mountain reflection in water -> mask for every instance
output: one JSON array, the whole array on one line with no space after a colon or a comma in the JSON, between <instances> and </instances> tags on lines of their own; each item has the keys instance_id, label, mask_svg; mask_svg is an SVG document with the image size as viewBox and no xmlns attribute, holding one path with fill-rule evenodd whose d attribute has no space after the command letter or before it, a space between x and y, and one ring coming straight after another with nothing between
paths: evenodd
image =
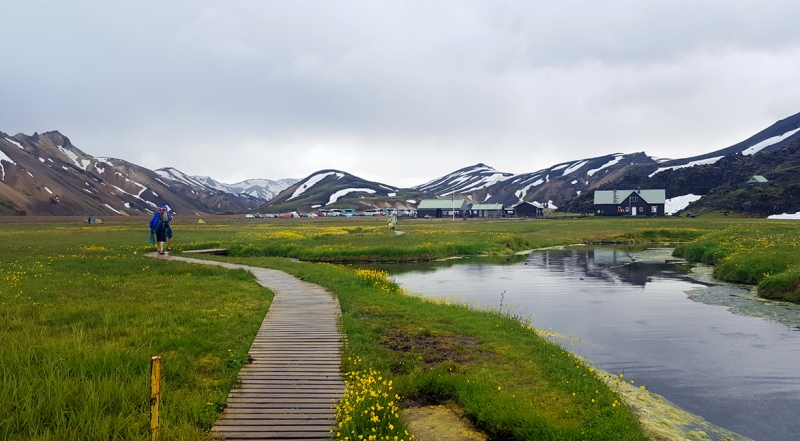
<instances>
[{"instance_id":1,"label":"mountain reflection in water","mask_svg":"<svg viewBox=\"0 0 800 441\"><path fill-rule=\"evenodd\" d=\"M435 297L455 295L465 300L474 300L480 306L497 306L504 291L504 304L514 304L518 312L533 317L535 326L580 339L571 349L609 372L621 372L685 409L725 428L757 440L796 440L800 431L800 420L795 416L800 403L800 334L796 328L760 318L733 314L726 307L692 301L687 294L709 291L719 298L734 298L766 308L770 318L773 311L791 309L750 300L746 289L698 281L690 276L691 265L673 262L669 251L638 248L579 248L534 252L529 256L486 259L459 259L411 265L380 265L399 283L412 291Z\"/></svg>"}]
</instances>

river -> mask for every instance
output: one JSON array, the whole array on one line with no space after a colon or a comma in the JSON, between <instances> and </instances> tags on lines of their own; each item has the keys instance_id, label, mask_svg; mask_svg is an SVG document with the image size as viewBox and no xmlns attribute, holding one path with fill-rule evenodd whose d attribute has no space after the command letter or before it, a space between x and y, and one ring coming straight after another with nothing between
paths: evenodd
<instances>
[{"instance_id":1,"label":"river","mask_svg":"<svg viewBox=\"0 0 800 441\"><path fill-rule=\"evenodd\" d=\"M379 266L389 271L395 281L413 292L432 297L457 296L486 307L513 304L514 311L533 318L534 326L572 337L563 343L596 366L612 373L620 372L680 407L726 429L759 441L800 440L800 331L800 307L758 301L746 287L714 283L703 268L671 260L668 249L624 249L577 247L559 250L546 250L502 261L475 258L418 264Z\"/></svg>"}]
</instances>

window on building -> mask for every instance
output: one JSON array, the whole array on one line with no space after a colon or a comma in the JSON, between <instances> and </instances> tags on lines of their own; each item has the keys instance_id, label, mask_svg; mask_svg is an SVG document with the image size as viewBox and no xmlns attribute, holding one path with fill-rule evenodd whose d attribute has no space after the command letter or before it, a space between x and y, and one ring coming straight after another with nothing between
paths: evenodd
<instances>
[{"instance_id":1,"label":"window on building","mask_svg":"<svg viewBox=\"0 0 800 441\"><path fill-rule=\"evenodd\" d=\"M636 197L631 197L631 202L637 202L638 200L638 198Z\"/></svg>"},{"instance_id":2,"label":"window on building","mask_svg":"<svg viewBox=\"0 0 800 441\"><path fill-rule=\"evenodd\" d=\"M653 213L657 213L657 208L656 206L652 206L651 208L651 212Z\"/></svg>"},{"instance_id":3,"label":"window on building","mask_svg":"<svg viewBox=\"0 0 800 441\"><path fill-rule=\"evenodd\" d=\"M630 207L625 207L625 211L627 214L630 210Z\"/></svg>"}]
</instances>

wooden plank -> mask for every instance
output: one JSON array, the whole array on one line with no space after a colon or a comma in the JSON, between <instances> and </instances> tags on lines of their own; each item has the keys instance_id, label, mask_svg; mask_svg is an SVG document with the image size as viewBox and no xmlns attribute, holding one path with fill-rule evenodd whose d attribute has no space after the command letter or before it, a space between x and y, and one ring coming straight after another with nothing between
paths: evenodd
<instances>
[{"instance_id":1,"label":"wooden plank","mask_svg":"<svg viewBox=\"0 0 800 441\"><path fill-rule=\"evenodd\" d=\"M252 272L260 284L272 290L276 295L249 352L253 361L241 368L236 385L229 393L226 407L212 430L214 438L235 439L255 439L316 440L329 439L336 423L334 405L343 396L344 384L340 371L342 347L345 340L339 329L340 310L338 300L318 286L304 282L282 272L242 265L197 260L170 256L168 259L218 265L233 269L245 269Z\"/></svg>"},{"instance_id":2,"label":"wooden plank","mask_svg":"<svg viewBox=\"0 0 800 441\"><path fill-rule=\"evenodd\" d=\"M247 420L239 419L221 420L216 422L216 427L231 426L237 427L258 426L292 426L315 425L327 425L328 428L337 421L333 418L320 418L315 420L291 419L275 419L271 420L253 419Z\"/></svg>"}]
</instances>

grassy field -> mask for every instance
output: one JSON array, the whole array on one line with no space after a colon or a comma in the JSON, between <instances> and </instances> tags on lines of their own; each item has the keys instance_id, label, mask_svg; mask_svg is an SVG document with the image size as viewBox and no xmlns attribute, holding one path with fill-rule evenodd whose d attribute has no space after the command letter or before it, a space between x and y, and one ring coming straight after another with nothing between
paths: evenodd
<instances>
[{"instance_id":1,"label":"grassy field","mask_svg":"<svg viewBox=\"0 0 800 441\"><path fill-rule=\"evenodd\" d=\"M220 409L273 296L245 272L146 259L148 230L144 222L128 223L109 221L99 226L74 223L5 223L0 238L0 439L144 439L147 435L148 360L155 354L163 356L165 385L162 439L204 439ZM208 219L207 225L179 219L173 225L177 249L227 247L241 262L280 268L325 287L340 297L349 344L344 371L362 372L371 369L392 380L395 392L418 401L457 400L479 427L493 434L528 439L644 439L633 417L608 388L601 387L590 371L556 346L547 344L517 321L452 305L439 305L401 294L381 277L337 265L288 262L275 256L321 261L401 261L467 254L505 255L531 248L586 242L692 241L723 244L722 237L750 236L754 230L781 235L784 268L757 282L792 273L799 228L794 224L717 218L597 219L530 221L399 221L400 236L375 219L237 221ZM746 257L761 262L757 254L740 253L733 260ZM759 248L762 242L743 242L742 247Z\"/></svg>"},{"instance_id":2,"label":"grassy field","mask_svg":"<svg viewBox=\"0 0 800 441\"><path fill-rule=\"evenodd\" d=\"M142 257L145 232L139 225L96 226L68 225L6 225L0 232L0 415L0 439L82 440L145 439L148 433L149 357L162 355L164 384L162 439L203 439L219 412L271 301L272 294L255 283L249 273L160 261Z\"/></svg>"},{"instance_id":3,"label":"grassy field","mask_svg":"<svg viewBox=\"0 0 800 441\"><path fill-rule=\"evenodd\" d=\"M772 299L783 300L800 303L800 223L788 221L772 221L760 223L738 224L708 234L693 242L676 247L675 255L684 257L691 261L714 265L714 277L728 282L758 285L759 296Z\"/></svg>"},{"instance_id":4,"label":"grassy field","mask_svg":"<svg viewBox=\"0 0 800 441\"><path fill-rule=\"evenodd\" d=\"M395 262L432 259L460 255L488 254L501 255L534 248L586 242L621 242L690 241L707 232L728 225L717 219L706 220L671 218L630 220L593 218L566 220L508 220L496 221L474 220L400 220L398 228L405 234L399 235L387 228L385 220L371 218L331 219L263 221L240 222L226 225L187 225L183 234L189 237L181 241L182 246L189 249L221 247L227 248L232 256L290 257L319 262L341 262L380 261Z\"/></svg>"}]
</instances>

